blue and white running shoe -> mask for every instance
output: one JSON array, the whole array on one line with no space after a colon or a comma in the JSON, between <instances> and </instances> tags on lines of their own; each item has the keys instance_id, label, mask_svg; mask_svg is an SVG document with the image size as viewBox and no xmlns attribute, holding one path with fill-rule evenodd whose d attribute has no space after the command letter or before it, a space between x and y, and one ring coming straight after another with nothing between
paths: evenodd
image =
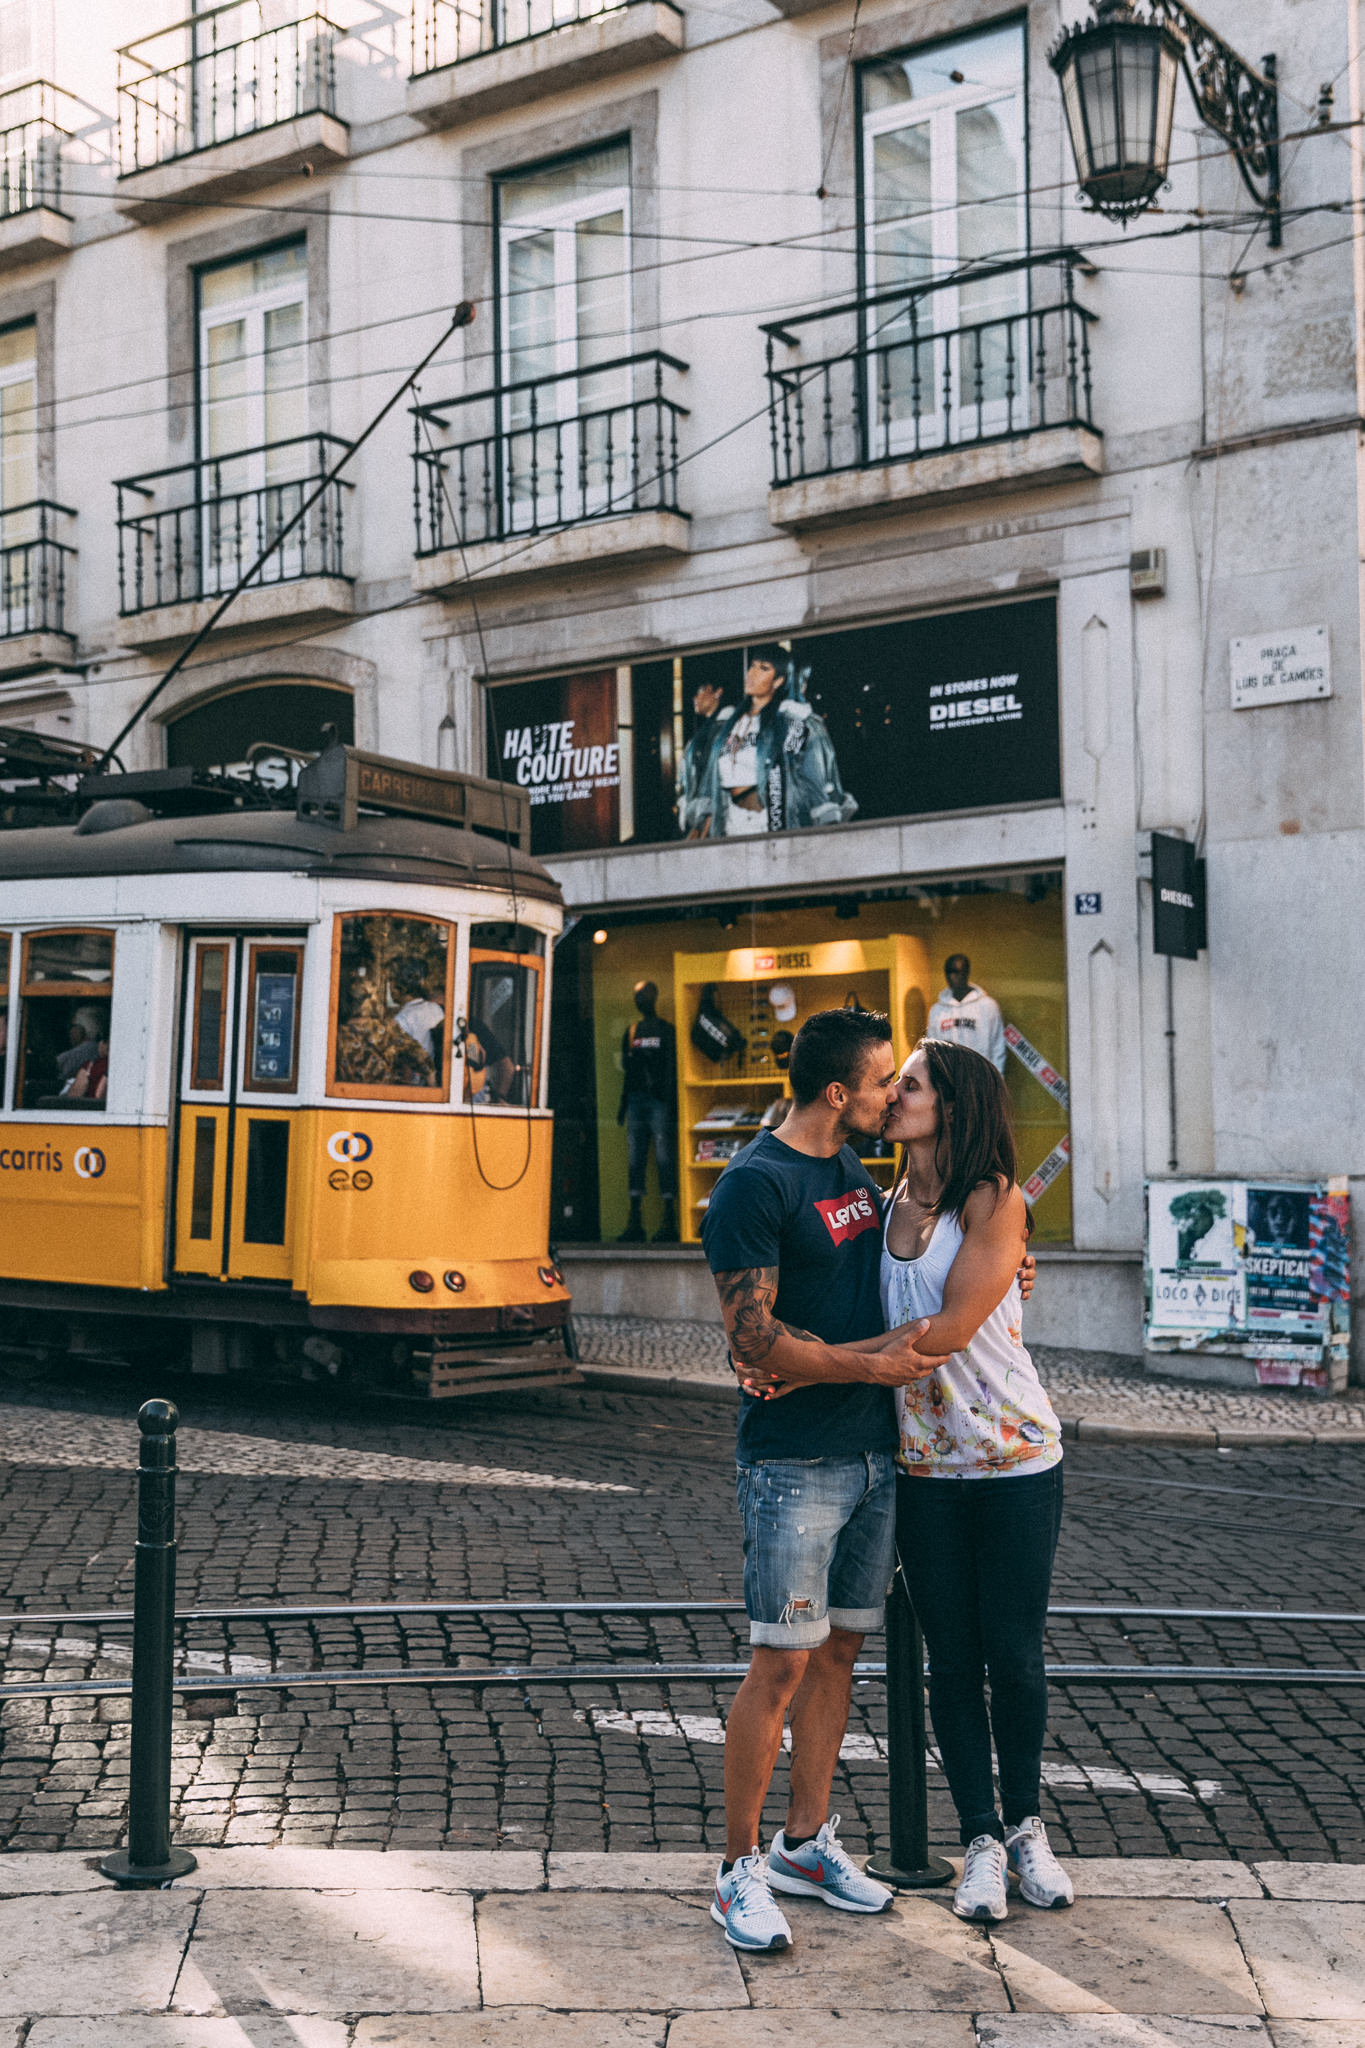
<instances>
[{"instance_id":1,"label":"blue and white running shoe","mask_svg":"<svg viewBox=\"0 0 1365 2048\"><path fill-rule=\"evenodd\" d=\"M858 1869L836 1838L840 1817L836 1814L823 1826L815 1838L798 1846L789 1845L783 1832L777 1833L768 1860L768 1881L774 1890L791 1895L818 1898L840 1910L868 1914L881 1912L892 1903L893 1892Z\"/></svg>"},{"instance_id":2,"label":"blue and white running shoe","mask_svg":"<svg viewBox=\"0 0 1365 2048\"><path fill-rule=\"evenodd\" d=\"M768 1876L757 1844L749 1855L735 1860L728 1872L718 1870L710 1911L712 1919L723 1928L728 1942L735 1948L748 1952L779 1952L792 1946L790 1927L771 1896Z\"/></svg>"}]
</instances>

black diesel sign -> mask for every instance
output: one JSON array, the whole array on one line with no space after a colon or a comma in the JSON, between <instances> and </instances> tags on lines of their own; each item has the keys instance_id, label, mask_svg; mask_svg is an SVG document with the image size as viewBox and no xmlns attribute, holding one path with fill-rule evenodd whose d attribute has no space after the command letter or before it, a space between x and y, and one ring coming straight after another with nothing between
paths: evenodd
<instances>
[{"instance_id":1,"label":"black diesel sign","mask_svg":"<svg viewBox=\"0 0 1365 2048\"><path fill-rule=\"evenodd\" d=\"M1205 942L1204 863L1196 859L1193 843L1154 831L1151 835L1153 910L1153 949L1156 954L1194 960Z\"/></svg>"}]
</instances>

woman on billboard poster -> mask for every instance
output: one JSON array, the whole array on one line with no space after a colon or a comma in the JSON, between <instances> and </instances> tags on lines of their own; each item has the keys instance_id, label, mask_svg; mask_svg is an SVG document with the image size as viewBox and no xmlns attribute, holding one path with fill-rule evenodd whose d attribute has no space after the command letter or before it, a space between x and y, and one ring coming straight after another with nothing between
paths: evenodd
<instances>
[{"instance_id":1,"label":"woman on billboard poster","mask_svg":"<svg viewBox=\"0 0 1365 2048\"><path fill-rule=\"evenodd\" d=\"M804 697L810 670L798 668L795 657L777 642L750 648L743 703L711 750L694 811L694 836L733 837L847 822L858 809L857 801L843 789L834 748L826 724Z\"/></svg>"}]
</instances>

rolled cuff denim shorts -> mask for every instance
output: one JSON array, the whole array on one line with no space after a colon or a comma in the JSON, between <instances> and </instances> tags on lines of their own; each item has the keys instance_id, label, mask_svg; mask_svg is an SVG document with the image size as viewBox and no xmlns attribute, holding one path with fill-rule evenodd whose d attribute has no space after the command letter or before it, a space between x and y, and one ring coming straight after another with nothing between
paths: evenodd
<instances>
[{"instance_id":1,"label":"rolled cuff denim shorts","mask_svg":"<svg viewBox=\"0 0 1365 2048\"><path fill-rule=\"evenodd\" d=\"M846 1458L758 1461L737 1466L737 1498L744 1527L746 1604L751 1644L810 1650L826 1640L832 1626L861 1634L880 1626L895 1563L895 1466L891 1452L877 1452Z\"/></svg>"}]
</instances>

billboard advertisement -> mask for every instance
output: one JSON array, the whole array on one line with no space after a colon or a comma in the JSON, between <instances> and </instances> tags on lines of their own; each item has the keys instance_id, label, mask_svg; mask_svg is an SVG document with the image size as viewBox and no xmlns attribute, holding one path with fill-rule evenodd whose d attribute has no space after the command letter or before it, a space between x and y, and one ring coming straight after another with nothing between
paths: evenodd
<instances>
[{"instance_id":1,"label":"billboard advertisement","mask_svg":"<svg viewBox=\"0 0 1365 2048\"><path fill-rule=\"evenodd\" d=\"M1151 1181L1147 1186L1146 1344L1156 1350L1196 1349L1229 1352L1255 1359L1262 1383L1327 1386L1344 1379L1349 1335L1348 1197L1345 1179L1318 1182L1260 1181Z\"/></svg>"},{"instance_id":2,"label":"billboard advertisement","mask_svg":"<svg viewBox=\"0 0 1365 2048\"><path fill-rule=\"evenodd\" d=\"M1055 602L1050 597L923 619L745 643L495 689L489 772L518 780L532 792L534 852L545 853L613 844L748 837L782 831L827 829L854 822L1045 801L1061 794Z\"/></svg>"}]
</instances>

